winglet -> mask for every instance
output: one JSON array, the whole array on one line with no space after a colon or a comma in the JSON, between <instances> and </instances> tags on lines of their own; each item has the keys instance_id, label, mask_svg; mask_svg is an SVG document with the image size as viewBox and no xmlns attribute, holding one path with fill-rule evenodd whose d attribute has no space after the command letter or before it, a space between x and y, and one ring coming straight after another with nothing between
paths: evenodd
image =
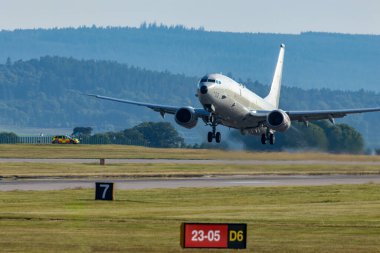
<instances>
[{"instance_id":1,"label":"winglet","mask_svg":"<svg viewBox=\"0 0 380 253\"><path fill-rule=\"evenodd\" d=\"M280 46L280 50L277 63L275 70L271 87L270 91L267 97L265 97L265 100L272 105L273 105L273 107L277 109L279 106L279 102L281 87L282 72L284 55L285 50L285 46L286 45L282 44Z\"/></svg>"}]
</instances>

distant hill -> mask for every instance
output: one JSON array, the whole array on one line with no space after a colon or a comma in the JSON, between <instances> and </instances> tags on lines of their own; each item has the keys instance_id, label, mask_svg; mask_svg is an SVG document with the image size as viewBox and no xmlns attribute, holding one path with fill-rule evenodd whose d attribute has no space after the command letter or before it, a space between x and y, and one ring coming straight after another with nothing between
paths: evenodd
<instances>
[{"instance_id":1,"label":"distant hill","mask_svg":"<svg viewBox=\"0 0 380 253\"><path fill-rule=\"evenodd\" d=\"M100 101L79 93L94 93L135 100L179 106L184 105L200 107L195 95L198 78L166 72L157 72L134 67L110 61L78 60L71 58L45 56L39 59L11 62L0 65L0 131L2 126L45 128L73 128L79 126L90 126L99 131L107 131L120 130L131 127L143 121L161 121L159 114L145 108L106 101ZM361 90L357 91L336 91L328 89L315 89L309 90L286 86L282 88L281 107L285 109L329 109L375 107L380 105L380 93ZM347 117L343 121L357 128L364 136L368 145L372 147L379 147L380 139L380 133L377 128L380 124L379 114L365 114ZM193 130L180 129L187 141L192 137L198 142L205 140L205 133L210 130L200 121L197 128ZM258 82L239 80L260 95L264 95L268 92L269 87ZM172 117L168 116L166 120L172 122Z\"/></svg>"},{"instance_id":2,"label":"distant hill","mask_svg":"<svg viewBox=\"0 0 380 253\"><path fill-rule=\"evenodd\" d=\"M232 73L236 77L244 79L257 80L267 85L272 77L280 43L285 43L287 47L285 58L284 77L284 85L308 89L315 88L327 88L343 90L367 90L380 91L380 36L362 35L352 35L308 32L298 35L276 34L262 34L219 32L211 32L180 27L166 27L151 25L144 25L139 28L79 28L0 31L0 61L5 62L8 56L12 60L37 58L41 56L50 55L73 57L79 59L97 59L112 60L153 70L163 71L167 70L173 73L178 73L199 78L205 73L214 72Z\"/></svg>"}]
</instances>

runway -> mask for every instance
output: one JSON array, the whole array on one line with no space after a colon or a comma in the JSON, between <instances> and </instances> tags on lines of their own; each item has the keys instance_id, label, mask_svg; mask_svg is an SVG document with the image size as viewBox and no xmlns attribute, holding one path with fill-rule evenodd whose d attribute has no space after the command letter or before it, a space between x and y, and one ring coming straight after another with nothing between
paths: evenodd
<instances>
[{"instance_id":1,"label":"runway","mask_svg":"<svg viewBox=\"0 0 380 253\"><path fill-rule=\"evenodd\" d=\"M176 164L224 164L247 165L283 165L290 164L295 165L299 164L302 165L319 164L342 165L380 165L380 161L345 161L323 160L211 160L189 159L105 159L106 164ZM100 159L96 159L92 158L86 159L58 158L60 159L32 158L0 158L0 163L29 163L68 164L99 164Z\"/></svg>"},{"instance_id":2,"label":"runway","mask_svg":"<svg viewBox=\"0 0 380 253\"><path fill-rule=\"evenodd\" d=\"M152 179L148 178L136 179L119 179L115 180L105 179L72 180L58 179L34 180L4 180L0 181L0 191L6 191L19 190L23 191L30 190L38 190L38 191L83 188L94 188L95 182L114 182L116 189L125 190L164 188L199 187L221 187L244 186L258 187L269 186L310 186L340 184L351 184L380 183L380 175L323 175L313 176L309 175L301 176L294 175L284 176L242 176L211 177L188 178L178 179Z\"/></svg>"}]
</instances>

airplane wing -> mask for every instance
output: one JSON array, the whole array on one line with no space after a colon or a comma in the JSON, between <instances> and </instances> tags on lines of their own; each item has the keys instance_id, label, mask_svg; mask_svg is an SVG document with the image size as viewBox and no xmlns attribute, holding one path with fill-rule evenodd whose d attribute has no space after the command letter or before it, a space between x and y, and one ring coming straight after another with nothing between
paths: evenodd
<instances>
[{"instance_id":1,"label":"airplane wing","mask_svg":"<svg viewBox=\"0 0 380 253\"><path fill-rule=\"evenodd\" d=\"M313 121L317 120L328 119L333 122L334 122L334 118L341 118L349 114L353 114L369 112L373 112L380 111L380 108L362 108L360 109L354 109L332 110L323 110L301 111L286 111L289 117L292 121L296 120L302 122Z\"/></svg>"},{"instance_id":2,"label":"airplane wing","mask_svg":"<svg viewBox=\"0 0 380 253\"><path fill-rule=\"evenodd\" d=\"M117 102L135 105L140 106L144 106L149 108L157 112L161 112L160 113L163 117L165 113L171 114L175 114L181 107L162 105L147 103L140 102L115 98L98 95L92 94L88 94L86 95L100 99L102 99ZM202 108L194 108L194 109L196 116L201 117L206 117L210 116L210 113L206 110Z\"/></svg>"},{"instance_id":3,"label":"airplane wing","mask_svg":"<svg viewBox=\"0 0 380 253\"><path fill-rule=\"evenodd\" d=\"M353 109L331 110L321 110L299 111L284 111L289 117L291 121L297 121L306 123L310 121L314 121L326 119L330 120L333 123L335 123L335 118L341 118L349 114L355 114L369 112L375 112L380 111L380 108L363 108L359 109ZM265 123L268 114L273 111L265 110L259 110L257 111L250 111L247 117L248 121L251 116L253 118L254 122L258 122Z\"/></svg>"}]
</instances>

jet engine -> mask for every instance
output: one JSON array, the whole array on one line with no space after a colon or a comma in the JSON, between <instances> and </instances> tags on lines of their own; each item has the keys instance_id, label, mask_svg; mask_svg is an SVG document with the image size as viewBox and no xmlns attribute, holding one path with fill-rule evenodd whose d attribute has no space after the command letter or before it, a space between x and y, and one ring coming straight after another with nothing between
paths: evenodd
<instances>
[{"instance_id":1,"label":"jet engine","mask_svg":"<svg viewBox=\"0 0 380 253\"><path fill-rule=\"evenodd\" d=\"M195 111L193 107L181 107L176 113L174 118L175 118L176 123L183 127L190 129L196 126L198 119L198 118L195 113Z\"/></svg>"},{"instance_id":2,"label":"jet engine","mask_svg":"<svg viewBox=\"0 0 380 253\"><path fill-rule=\"evenodd\" d=\"M267 119L267 124L269 128L274 130L276 131L283 132L289 129L291 125L291 121L289 117L284 111L280 110L274 110L268 114Z\"/></svg>"}]
</instances>

